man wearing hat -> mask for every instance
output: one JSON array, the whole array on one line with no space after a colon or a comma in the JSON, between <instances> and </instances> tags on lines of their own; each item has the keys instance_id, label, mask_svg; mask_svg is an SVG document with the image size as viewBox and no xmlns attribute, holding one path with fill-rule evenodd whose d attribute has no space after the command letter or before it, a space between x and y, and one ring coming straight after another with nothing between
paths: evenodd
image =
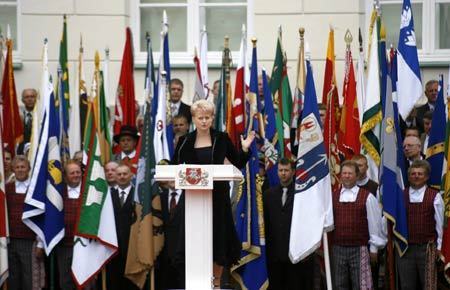
<instances>
[{"instance_id":1,"label":"man wearing hat","mask_svg":"<svg viewBox=\"0 0 450 290\"><path fill-rule=\"evenodd\" d=\"M124 163L128 163L128 162L132 163L132 161L136 156L136 149L137 143L139 139L138 131L136 127L131 125L123 125L120 130L119 134L114 136L114 141L119 144L120 149L120 153L115 155L115 160L119 161L123 161Z\"/></svg>"}]
</instances>

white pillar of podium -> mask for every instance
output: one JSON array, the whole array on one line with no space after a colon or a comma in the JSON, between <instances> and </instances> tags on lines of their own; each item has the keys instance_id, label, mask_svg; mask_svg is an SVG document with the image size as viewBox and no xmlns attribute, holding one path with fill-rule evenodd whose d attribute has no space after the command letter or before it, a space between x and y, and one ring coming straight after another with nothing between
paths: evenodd
<instances>
[{"instance_id":1,"label":"white pillar of podium","mask_svg":"<svg viewBox=\"0 0 450 290\"><path fill-rule=\"evenodd\" d=\"M186 290L209 290L213 288L213 244L212 227L213 223L212 216L212 195L213 181L219 181L242 180L242 173L232 165L184 165L160 165L156 166L155 180L160 181L175 181L175 188L185 190L185 223L186 283Z\"/></svg>"}]
</instances>

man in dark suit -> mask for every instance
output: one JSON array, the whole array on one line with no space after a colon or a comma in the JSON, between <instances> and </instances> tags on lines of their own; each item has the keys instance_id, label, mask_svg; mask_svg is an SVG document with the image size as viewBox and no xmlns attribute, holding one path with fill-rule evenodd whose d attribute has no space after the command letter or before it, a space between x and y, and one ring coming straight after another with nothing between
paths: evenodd
<instances>
[{"instance_id":1,"label":"man in dark suit","mask_svg":"<svg viewBox=\"0 0 450 290\"><path fill-rule=\"evenodd\" d=\"M32 131L33 113L34 108L36 103L38 92L33 88L27 88L22 91L22 102L24 105L24 110L20 112L21 118L24 128L24 138L22 143L20 143L17 149L18 154L25 154L26 150L29 145L27 145L30 141Z\"/></svg>"},{"instance_id":2,"label":"man in dark suit","mask_svg":"<svg viewBox=\"0 0 450 290\"><path fill-rule=\"evenodd\" d=\"M181 101L183 93L184 86L182 81L180 79L174 78L175 79L171 79L169 87L170 91L170 110L171 116L172 118L178 115L185 115L190 125L192 118L190 110L190 106Z\"/></svg>"},{"instance_id":3,"label":"man in dark suit","mask_svg":"<svg viewBox=\"0 0 450 290\"><path fill-rule=\"evenodd\" d=\"M130 229L136 217L134 211L133 200L134 188L131 182L133 175L129 167L124 164L120 164L116 170L116 179L117 187L111 187L111 195L113 203L118 244L118 253L111 261L108 265L107 271L108 281L108 289L116 290L127 289L139 289L133 283L124 276L125 267L127 258Z\"/></svg>"},{"instance_id":4,"label":"man in dark suit","mask_svg":"<svg viewBox=\"0 0 450 290\"><path fill-rule=\"evenodd\" d=\"M288 256L291 224L294 196L294 186L293 177L295 172L294 165L290 160L284 158L279 161L278 168L278 174L280 181L280 185L271 188L264 192L263 197L264 215L264 219L266 235L266 248L268 267L269 289L277 290L304 289L314 289L314 271L315 267L313 254L296 264L292 264Z\"/></svg>"},{"instance_id":5,"label":"man in dark suit","mask_svg":"<svg viewBox=\"0 0 450 290\"><path fill-rule=\"evenodd\" d=\"M161 207L163 216L165 240L164 247L159 257L159 270L157 276L159 280L157 283L157 289L185 289L185 273L184 238L185 240L184 232L185 212L184 191L174 189L174 182L160 184L162 190L160 195L161 201Z\"/></svg>"},{"instance_id":6,"label":"man in dark suit","mask_svg":"<svg viewBox=\"0 0 450 290\"><path fill-rule=\"evenodd\" d=\"M430 80L426 83L425 88L425 94L427 98L427 103L417 108L416 117L417 126L421 130L421 134L424 130L423 118L426 112L430 111L433 112L434 110L437 98L439 86L439 84L437 80Z\"/></svg>"}]
</instances>

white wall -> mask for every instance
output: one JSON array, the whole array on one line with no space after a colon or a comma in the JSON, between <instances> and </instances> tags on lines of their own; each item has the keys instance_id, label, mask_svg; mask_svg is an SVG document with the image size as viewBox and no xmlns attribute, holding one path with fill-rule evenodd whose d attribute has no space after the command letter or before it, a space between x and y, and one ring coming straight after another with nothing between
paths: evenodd
<instances>
[{"instance_id":1,"label":"white wall","mask_svg":"<svg viewBox=\"0 0 450 290\"><path fill-rule=\"evenodd\" d=\"M62 32L63 14L67 14L69 67L71 94L76 94L77 80L77 64L80 36L83 36L86 81L89 89L92 78L94 53L98 49L103 61L105 46L110 48L109 81L110 92L108 101L109 105L113 105L118 81L125 38L125 28L131 23L129 1L125 0L57 0L20 0L22 28L21 38L22 44L22 68L15 71L16 83L18 94L26 87L40 88L42 43L44 38L49 39L49 62L50 70L55 76L58 61L60 36ZM331 24L335 29L336 74L339 92L342 92L345 50L344 34L348 27L354 38L352 49L355 65L358 52L357 36L360 25L365 30L367 20L365 14L368 6L366 0L342 0L338 1L316 0L285 0L281 1L265 0L254 0L254 34L258 39L258 52L259 64L271 72L274 58L278 26L283 25L283 44L288 56L288 72L293 90L295 85L299 40L298 28L302 26L306 29L305 36L310 48L318 98L321 99L323 78L329 27ZM173 68L171 76L182 79L185 84L185 101L189 103L193 94L194 78L193 68ZM136 96L142 103L144 69L135 69ZM424 81L435 77L440 72L447 74L448 68L422 69ZM210 83L219 78L220 70L210 68ZM234 71L231 79L234 83Z\"/></svg>"}]
</instances>

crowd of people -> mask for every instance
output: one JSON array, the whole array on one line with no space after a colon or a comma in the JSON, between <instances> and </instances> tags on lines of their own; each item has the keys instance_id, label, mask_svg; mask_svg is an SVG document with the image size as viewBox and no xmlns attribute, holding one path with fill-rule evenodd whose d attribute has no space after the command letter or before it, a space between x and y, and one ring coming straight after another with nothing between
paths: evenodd
<instances>
[{"instance_id":1,"label":"crowd of people","mask_svg":"<svg viewBox=\"0 0 450 290\"><path fill-rule=\"evenodd\" d=\"M23 207L30 176L30 163L25 155L31 133L32 113L37 95L35 89L25 89L22 94L25 141L17 148L17 152L4 151L4 165L10 236L8 248L9 272L8 289L41 289L49 286L49 279L53 279L60 289L76 289L71 273L74 233L83 172L82 152L78 152L64 166L64 194L65 237L56 247L54 253L56 271L50 276L48 262L41 242L34 232L22 222ZM332 193L334 228L330 233L330 249L333 289L388 289L386 267L387 222L380 205L379 182L368 177L368 162L365 156L359 154L341 163L340 188ZM396 264L400 289L436 289L439 258L442 240L444 203L440 193L426 184L430 175L430 165L424 160L437 93L438 82L433 80L426 83L425 92L428 103L416 108L407 119L401 122L404 135L403 147L408 178L404 195L408 220L409 247L402 256L397 251ZM278 161L278 177L281 183L275 187L264 186L263 201L268 278L268 289L278 290L307 289L322 289L324 283L321 262L321 250L312 253L297 264L293 264L288 256L294 195L295 161L283 158ZM172 79L169 85L170 99L170 114L173 127L175 152L171 160L162 160L159 164L222 164L227 161L242 169L249 158L249 147L255 136L254 132L241 139L242 148L235 148L227 134L213 129L215 110L213 102L201 99L190 106L181 101L184 88L182 80ZM124 275L131 224L136 219L133 204L133 163L140 134L138 126L124 125L114 139L121 149L104 167L106 179L113 202L119 252L106 266L107 289L138 289ZM173 182L160 182L161 214L164 223L165 245L155 265L155 289L183 289L185 285L185 268L184 191L176 189ZM233 188L226 182L215 182L213 193L213 233L214 287L236 287L230 276L230 268L239 261L241 247L233 221ZM84 289L101 289L101 278L96 278L86 285ZM326 107L319 104L320 122L324 122ZM190 131L192 122L196 129Z\"/></svg>"}]
</instances>

